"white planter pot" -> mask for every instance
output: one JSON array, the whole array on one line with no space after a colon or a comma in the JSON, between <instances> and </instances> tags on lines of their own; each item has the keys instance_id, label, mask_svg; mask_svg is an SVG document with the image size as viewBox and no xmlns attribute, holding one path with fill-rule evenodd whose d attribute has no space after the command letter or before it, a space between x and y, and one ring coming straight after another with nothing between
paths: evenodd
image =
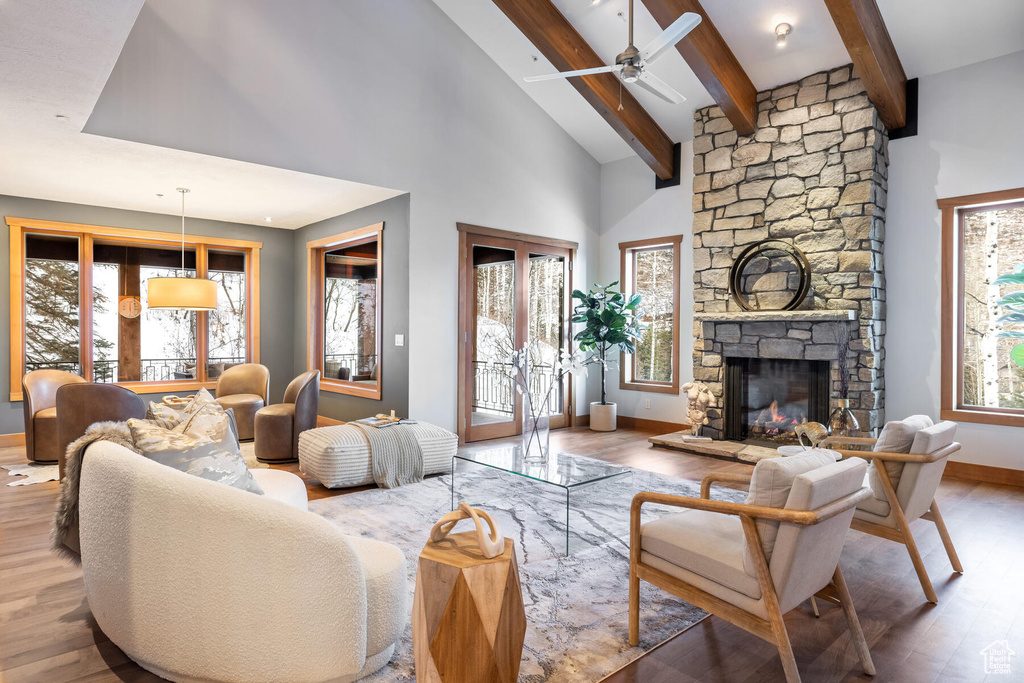
<instances>
[{"instance_id":1,"label":"white planter pot","mask_svg":"<svg viewBox=\"0 0 1024 683\"><path fill-rule=\"evenodd\" d=\"M615 403L610 403L603 405L599 402L592 402L590 405L590 429L594 431L616 431L616 421L617 407Z\"/></svg>"}]
</instances>

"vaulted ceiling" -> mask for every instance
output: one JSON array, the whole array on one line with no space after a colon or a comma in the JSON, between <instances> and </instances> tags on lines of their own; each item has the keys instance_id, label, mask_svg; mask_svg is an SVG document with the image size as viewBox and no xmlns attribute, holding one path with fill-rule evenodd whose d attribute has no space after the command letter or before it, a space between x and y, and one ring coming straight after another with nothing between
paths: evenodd
<instances>
[{"instance_id":1,"label":"vaulted ceiling","mask_svg":"<svg viewBox=\"0 0 1024 683\"><path fill-rule=\"evenodd\" d=\"M759 91L852 61L823 0L702 0L703 7ZM1024 50L1024 3L1019 0L988 0L971 4L955 0L876 0L908 77L914 78ZM492 1L434 0L482 49L601 164L629 156L633 151L569 83L559 80L525 84L524 77L557 71ZM688 98L682 105L671 105L640 89L630 88L633 95L675 143L692 138L692 112L714 102L680 55L667 55L652 68L656 75ZM628 0L551 0L600 57L610 64L627 43ZM640 0L635 1L635 45L642 46L662 30ZM785 48L776 48L774 28L783 21L793 26Z\"/></svg>"}]
</instances>

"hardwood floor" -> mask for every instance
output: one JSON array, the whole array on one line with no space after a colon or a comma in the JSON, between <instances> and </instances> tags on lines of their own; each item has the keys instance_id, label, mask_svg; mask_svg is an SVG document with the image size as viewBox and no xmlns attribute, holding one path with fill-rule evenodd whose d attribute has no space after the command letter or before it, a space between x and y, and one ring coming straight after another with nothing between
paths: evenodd
<instances>
[{"instance_id":1,"label":"hardwood floor","mask_svg":"<svg viewBox=\"0 0 1024 683\"><path fill-rule=\"evenodd\" d=\"M842 565L878 671L873 679L862 674L839 609L822 604L822 617L816 620L807 605L792 612L785 619L804 681L842 681L865 680L919 683L938 681L1024 681L1024 489L948 479L940 487L939 501L966 571L962 577L953 574L933 524L918 521L911 525L940 600L938 606L926 603L905 549L898 544L851 531L843 553ZM58 485L0 486L0 681L6 683L64 681L160 681L135 665L99 631L86 603L80 570L49 553L48 538ZM708 618L606 679L607 683L672 683L696 681L760 682L784 680L775 648L716 618ZM699 480L708 471L745 471L749 466L650 448L645 431L623 430L605 435L579 429L552 432L553 445L562 449L660 473ZM981 651L995 640L1006 640L1019 655L1011 661L1016 676L985 676ZM24 450L20 447L0 449L0 463L24 463ZM328 490L307 481L310 499L352 492ZM281 467L297 472L295 464Z\"/></svg>"}]
</instances>

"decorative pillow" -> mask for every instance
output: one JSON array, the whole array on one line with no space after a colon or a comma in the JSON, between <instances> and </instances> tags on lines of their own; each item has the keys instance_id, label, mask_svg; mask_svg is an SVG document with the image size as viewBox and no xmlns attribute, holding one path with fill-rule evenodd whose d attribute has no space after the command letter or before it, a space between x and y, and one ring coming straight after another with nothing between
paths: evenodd
<instances>
[{"instance_id":1,"label":"decorative pillow","mask_svg":"<svg viewBox=\"0 0 1024 683\"><path fill-rule=\"evenodd\" d=\"M145 420L152 422L157 426L167 429L172 429L184 422L188 415L165 403L151 402L150 401Z\"/></svg>"},{"instance_id":2,"label":"decorative pillow","mask_svg":"<svg viewBox=\"0 0 1024 683\"><path fill-rule=\"evenodd\" d=\"M762 459L756 464L751 480L746 504L780 509L785 507L795 478L800 475L817 468L835 463L834 457L825 449L808 452L804 455ZM770 561L778 533L779 523L763 520L757 520L757 529L766 558ZM744 553L744 567L748 574L756 576L756 568L749 553Z\"/></svg>"},{"instance_id":3,"label":"decorative pillow","mask_svg":"<svg viewBox=\"0 0 1024 683\"><path fill-rule=\"evenodd\" d=\"M135 446L145 457L190 474L262 495L262 489L253 477L239 451L237 440L231 433L229 415L225 412L206 409L198 412L187 421L172 429L166 429L146 420L128 419L128 425Z\"/></svg>"},{"instance_id":4,"label":"decorative pillow","mask_svg":"<svg viewBox=\"0 0 1024 683\"><path fill-rule=\"evenodd\" d=\"M925 415L913 415L901 421L891 421L886 423L879 436L873 449L877 452L909 453L919 431L934 426L931 418ZM872 462L868 472L868 483L874 497L879 500L887 500L881 478ZM885 468L894 490L898 489L899 481L906 463L898 462L884 462Z\"/></svg>"},{"instance_id":5,"label":"decorative pillow","mask_svg":"<svg viewBox=\"0 0 1024 683\"><path fill-rule=\"evenodd\" d=\"M205 388L201 388L191 399L184 409L184 412L191 414L195 412L205 405L210 404L218 405L215 399Z\"/></svg>"}]
</instances>

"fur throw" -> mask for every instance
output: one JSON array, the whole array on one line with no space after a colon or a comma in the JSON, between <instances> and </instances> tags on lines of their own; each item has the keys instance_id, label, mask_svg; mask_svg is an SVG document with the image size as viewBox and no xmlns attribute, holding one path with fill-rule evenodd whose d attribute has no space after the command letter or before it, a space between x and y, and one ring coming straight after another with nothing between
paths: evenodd
<instances>
[{"instance_id":1,"label":"fur throw","mask_svg":"<svg viewBox=\"0 0 1024 683\"><path fill-rule=\"evenodd\" d=\"M96 441L107 440L139 454L125 422L101 422L91 425L83 436L69 446L66 454L65 471L54 519L54 524L51 534L51 549L59 555L77 564L81 564L78 515L79 487L83 456L88 446Z\"/></svg>"}]
</instances>

